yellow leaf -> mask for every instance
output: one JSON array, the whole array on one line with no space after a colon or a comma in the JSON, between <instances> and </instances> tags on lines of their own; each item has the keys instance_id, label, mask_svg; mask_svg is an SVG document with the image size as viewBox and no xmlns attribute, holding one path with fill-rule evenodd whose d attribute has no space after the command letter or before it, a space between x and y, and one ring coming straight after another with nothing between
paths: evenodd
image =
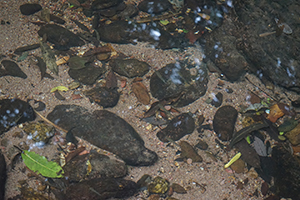
<instances>
[{"instance_id":1,"label":"yellow leaf","mask_svg":"<svg viewBox=\"0 0 300 200\"><path fill-rule=\"evenodd\" d=\"M60 91L68 91L68 88L64 86L58 86L53 88L52 88L50 92L53 93L51 92Z\"/></svg>"}]
</instances>

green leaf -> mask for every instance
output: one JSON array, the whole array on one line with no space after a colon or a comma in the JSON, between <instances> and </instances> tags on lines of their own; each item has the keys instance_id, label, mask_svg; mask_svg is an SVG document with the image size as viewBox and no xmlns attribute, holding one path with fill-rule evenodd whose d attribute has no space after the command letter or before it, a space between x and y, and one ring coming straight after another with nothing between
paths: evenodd
<instances>
[{"instance_id":1,"label":"green leaf","mask_svg":"<svg viewBox=\"0 0 300 200\"><path fill-rule=\"evenodd\" d=\"M36 152L30 152L26 150L23 150L22 155L21 155L24 162L27 167L34 172L35 172L38 174L40 174L45 177L54 178L60 178L64 176L62 175L64 172L62 168L55 162L49 162L45 157L35 153Z\"/></svg>"},{"instance_id":2,"label":"green leaf","mask_svg":"<svg viewBox=\"0 0 300 200\"><path fill-rule=\"evenodd\" d=\"M58 86L53 88L52 88L50 92L53 93L51 92L60 91L68 91L68 88L64 86Z\"/></svg>"},{"instance_id":3,"label":"green leaf","mask_svg":"<svg viewBox=\"0 0 300 200\"><path fill-rule=\"evenodd\" d=\"M170 23L169 22L168 20L160 20L160 22L162 25L166 25Z\"/></svg>"}]
</instances>

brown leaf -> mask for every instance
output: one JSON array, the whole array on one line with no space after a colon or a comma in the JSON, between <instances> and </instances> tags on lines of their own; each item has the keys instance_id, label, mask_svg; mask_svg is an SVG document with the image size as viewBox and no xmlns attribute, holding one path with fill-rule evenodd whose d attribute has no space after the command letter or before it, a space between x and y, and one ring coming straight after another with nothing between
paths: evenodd
<instances>
[{"instance_id":1,"label":"brown leaf","mask_svg":"<svg viewBox=\"0 0 300 200\"><path fill-rule=\"evenodd\" d=\"M106 85L104 85L108 88L117 88L117 78L113 71L109 71L107 74L106 79Z\"/></svg>"},{"instance_id":2,"label":"brown leaf","mask_svg":"<svg viewBox=\"0 0 300 200\"><path fill-rule=\"evenodd\" d=\"M133 92L136 96L139 102L140 102L145 105L148 105L150 102L150 96L146 87L142 82L135 82L133 83L132 84L132 90Z\"/></svg>"}]
</instances>

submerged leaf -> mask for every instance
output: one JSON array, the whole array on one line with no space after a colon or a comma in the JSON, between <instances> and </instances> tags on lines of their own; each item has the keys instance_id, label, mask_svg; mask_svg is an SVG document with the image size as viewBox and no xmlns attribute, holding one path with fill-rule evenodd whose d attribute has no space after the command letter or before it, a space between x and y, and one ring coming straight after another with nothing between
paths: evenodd
<instances>
[{"instance_id":1,"label":"submerged leaf","mask_svg":"<svg viewBox=\"0 0 300 200\"><path fill-rule=\"evenodd\" d=\"M38 174L40 174L45 177L54 178L60 178L64 176L62 175L64 172L62 168L55 162L49 162L45 157L35 153L36 152L30 152L26 150L23 150L22 155L21 155L24 162L27 167L34 172L35 172Z\"/></svg>"},{"instance_id":2,"label":"submerged leaf","mask_svg":"<svg viewBox=\"0 0 300 200\"><path fill-rule=\"evenodd\" d=\"M50 92L53 93L51 92L60 91L68 91L69 89L67 87L63 86L59 86L52 88Z\"/></svg>"},{"instance_id":3,"label":"submerged leaf","mask_svg":"<svg viewBox=\"0 0 300 200\"><path fill-rule=\"evenodd\" d=\"M54 74L58 75L58 67L56 63L56 60L55 55L51 49L47 44L48 43L46 43L42 41L40 41L40 45L42 53L43 60L45 61L46 65Z\"/></svg>"}]
</instances>

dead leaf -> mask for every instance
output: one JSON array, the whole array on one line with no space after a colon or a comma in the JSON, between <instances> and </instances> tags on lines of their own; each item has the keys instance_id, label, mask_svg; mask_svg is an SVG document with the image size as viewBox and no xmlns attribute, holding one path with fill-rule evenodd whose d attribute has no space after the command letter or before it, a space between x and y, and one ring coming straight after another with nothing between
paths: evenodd
<instances>
[{"instance_id":1,"label":"dead leaf","mask_svg":"<svg viewBox=\"0 0 300 200\"><path fill-rule=\"evenodd\" d=\"M117 78L113 71L109 71L106 77L106 85L104 85L108 88L117 88Z\"/></svg>"},{"instance_id":2,"label":"dead leaf","mask_svg":"<svg viewBox=\"0 0 300 200\"><path fill-rule=\"evenodd\" d=\"M145 105L148 105L150 102L150 96L148 91L145 85L141 82L135 82L133 83L132 84L132 90L136 97L137 97L138 101Z\"/></svg>"},{"instance_id":3,"label":"dead leaf","mask_svg":"<svg viewBox=\"0 0 300 200\"><path fill-rule=\"evenodd\" d=\"M275 104L270 107L270 112L267 118L268 119L272 122L274 123L276 122L278 118L282 117L284 114L284 112L279 108L278 104Z\"/></svg>"}]
</instances>

